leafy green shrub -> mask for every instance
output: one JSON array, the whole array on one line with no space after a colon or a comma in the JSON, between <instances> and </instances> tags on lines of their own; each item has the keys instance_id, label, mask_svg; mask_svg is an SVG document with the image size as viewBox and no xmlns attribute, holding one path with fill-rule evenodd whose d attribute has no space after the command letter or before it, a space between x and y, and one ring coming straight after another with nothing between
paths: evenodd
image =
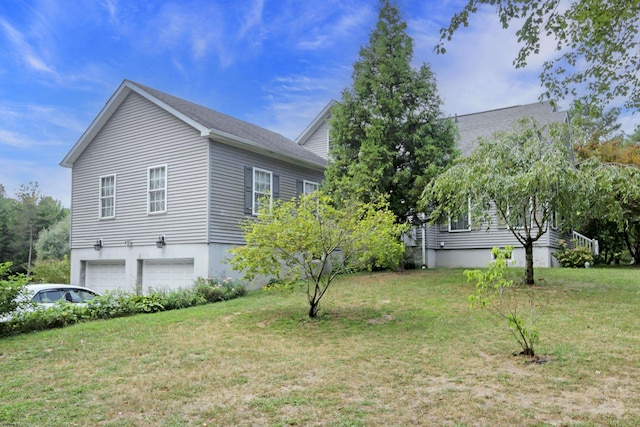
<instances>
[{"instance_id":1,"label":"leafy green shrub","mask_svg":"<svg viewBox=\"0 0 640 427\"><path fill-rule=\"evenodd\" d=\"M20 305L20 300L19 296L24 292L24 286L28 283L28 279L23 274L7 275L12 264L13 263L8 262L6 263L0 263L0 317L16 310Z\"/></svg>"},{"instance_id":2,"label":"leafy green shrub","mask_svg":"<svg viewBox=\"0 0 640 427\"><path fill-rule=\"evenodd\" d=\"M290 293L294 291L297 284L301 284L301 282L297 282L292 280L273 278L261 289L264 291L271 291L286 292Z\"/></svg>"},{"instance_id":3,"label":"leafy green shrub","mask_svg":"<svg viewBox=\"0 0 640 427\"><path fill-rule=\"evenodd\" d=\"M235 282L231 278L226 278L222 280L211 278L204 278L200 277L195 280L194 287L197 293L203 296L207 302L215 302L224 301L237 298L246 295L246 288L241 283Z\"/></svg>"},{"instance_id":4,"label":"leafy green shrub","mask_svg":"<svg viewBox=\"0 0 640 427\"><path fill-rule=\"evenodd\" d=\"M572 241L572 246L565 240L558 240L560 247L553 255L563 267L576 268L584 268L587 261L592 266L594 262L594 257L589 248L575 245L575 241Z\"/></svg>"},{"instance_id":5,"label":"leafy green shrub","mask_svg":"<svg viewBox=\"0 0 640 427\"><path fill-rule=\"evenodd\" d=\"M74 324L87 319L88 315L87 308L73 304L60 302L46 309L38 308L32 311L23 311L16 313L6 325L7 329L5 335L13 333L23 333L63 327Z\"/></svg>"},{"instance_id":6,"label":"leafy green shrub","mask_svg":"<svg viewBox=\"0 0 640 427\"><path fill-rule=\"evenodd\" d=\"M161 291L153 291L161 297L165 310L172 310L186 308L206 304L207 300L195 291L194 287L188 288L181 288L165 292Z\"/></svg>"},{"instance_id":7,"label":"leafy green shrub","mask_svg":"<svg viewBox=\"0 0 640 427\"><path fill-rule=\"evenodd\" d=\"M104 319L122 317L139 313L136 301L131 298L137 295L126 293L122 291L109 291L87 302L88 317L94 319Z\"/></svg>"},{"instance_id":8,"label":"leafy green shrub","mask_svg":"<svg viewBox=\"0 0 640 427\"><path fill-rule=\"evenodd\" d=\"M68 256L65 254L62 260L49 259L45 260L36 260L32 268L33 277L37 282L44 283L56 283L63 284L70 283L70 262Z\"/></svg>"},{"instance_id":9,"label":"leafy green shrub","mask_svg":"<svg viewBox=\"0 0 640 427\"><path fill-rule=\"evenodd\" d=\"M147 295L138 295L126 293L122 291L110 291L87 302L86 306L82 306L61 302L47 309L39 308L32 310L19 312L6 322L0 322L0 336L15 334L67 326L81 321L121 317L143 313L151 313L206 304L212 302L224 301L236 298L246 294L245 287L240 283L234 282L230 279L223 280L198 278L192 287L167 291L154 291Z\"/></svg>"},{"instance_id":10,"label":"leafy green shrub","mask_svg":"<svg viewBox=\"0 0 640 427\"><path fill-rule=\"evenodd\" d=\"M157 293L152 293L148 295L130 295L128 298L127 303L133 306L133 314L138 313L152 313L156 312L165 311L162 295Z\"/></svg>"}]
</instances>

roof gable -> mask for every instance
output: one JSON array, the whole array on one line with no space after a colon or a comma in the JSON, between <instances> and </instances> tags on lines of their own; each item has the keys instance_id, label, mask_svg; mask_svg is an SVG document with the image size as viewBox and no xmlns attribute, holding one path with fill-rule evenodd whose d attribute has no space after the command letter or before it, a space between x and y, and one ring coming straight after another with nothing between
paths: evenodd
<instances>
[{"instance_id":1,"label":"roof gable","mask_svg":"<svg viewBox=\"0 0 640 427\"><path fill-rule=\"evenodd\" d=\"M303 146L305 145L311 135L319 128L321 124L331 116L331 108L339 102L331 100L321 111L296 139L295 142Z\"/></svg>"},{"instance_id":2,"label":"roof gable","mask_svg":"<svg viewBox=\"0 0 640 427\"><path fill-rule=\"evenodd\" d=\"M327 165L325 160L281 135L260 127L151 88L128 80L124 80L83 134L65 157L60 164L65 167L72 167L73 163L130 93L135 92L183 121L198 130L203 136L250 151L259 153L293 163L302 164L317 169L322 169Z\"/></svg>"}]
</instances>

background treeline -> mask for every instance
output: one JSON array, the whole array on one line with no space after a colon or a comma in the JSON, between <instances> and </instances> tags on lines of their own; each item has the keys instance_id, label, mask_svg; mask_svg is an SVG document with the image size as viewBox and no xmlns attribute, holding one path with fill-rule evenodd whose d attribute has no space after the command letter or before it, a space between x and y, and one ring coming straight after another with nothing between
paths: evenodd
<instances>
[{"instance_id":1,"label":"background treeline","mask_svg":"<svg viewBox=\"0 0 640 427\"><path fill-rule=\"evenodd\" d=\"M68 283L69 226L69 211L61 205L61 202L42 194L37 182L32 182L27 185L22 185L13 197L7 194L4 185L0 184L0 263L12 262L9 273L14 274L19 273L40 281L48 281L60 283Z\"/></svg>"}]
</instances>

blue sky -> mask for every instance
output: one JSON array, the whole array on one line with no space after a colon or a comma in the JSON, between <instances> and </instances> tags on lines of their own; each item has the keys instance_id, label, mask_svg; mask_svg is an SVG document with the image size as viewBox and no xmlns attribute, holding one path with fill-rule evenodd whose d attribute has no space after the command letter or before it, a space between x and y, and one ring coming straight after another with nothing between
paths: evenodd
<instances>
[{"instance_id":1,"label":"blue sky","mask_svg":"<svg viewBox=\"0 0 640 427\"><path fill-rule=\"evenodd\" d=\"M351 83L352 67L377 20L378 0L9 0L0 2L0 183L12 197L21 185L37 180L43 193L70 205L70 170L58 165L124 78L129 79L275 131L294 139L331 99L339 100L341 91ZM502 29L493 10L482 10L472 18L471 27L458 33L443 56L432 51L439 38L439 30L466 1L462 0L396 0L414 43L414 66L427 62L436 74L445 114L462 114L535 102L542 91L537 77L543 61L555 53L552 45L545 46L526 70L514 70L512 63L518 49L513 30ZM639 118L623 117L624 128L632 131Z\"/></svg>"}]
</instances>

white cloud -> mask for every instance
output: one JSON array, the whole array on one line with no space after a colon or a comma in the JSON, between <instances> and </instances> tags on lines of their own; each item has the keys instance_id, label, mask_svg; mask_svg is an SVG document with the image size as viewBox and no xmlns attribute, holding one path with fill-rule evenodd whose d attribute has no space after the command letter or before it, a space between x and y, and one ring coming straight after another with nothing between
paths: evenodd
<instances>
[{"instance_id":1,"label":"white cloud","mask_svg":"<svg viewBox=\"0 0 640 427\"><path fill-rule=\"evenodd\" d=\"M28 41L25 35L5 20L0 17L0 26L11 45L16 56L28 69L53 76L57 78L58 76L53 67L47 64L43 58L38 55L36 51Z\"/></svg>"},{"instance_id":2,"label":"white cloud","mask_svg":"<svg viewBox=\"0 0 640 427\"><path fill-rule=\"evenodd\" d=\"M332 69L317 69L315 75L308 75L292 74L278 77L262 88L266 95L266 103L260 111L252 114L250 120L264 127L280 133L293 141L327 104L330 100L339 98L341 91L349 82L350 67L339 67Z\"/></svg>"},{"instance_id":3,"label":"white cloud","mask_svg":"<svg viewBox=\"0 0 640 427\"><path fill-rule=\"evenodd\" d=\"M446 114L463 114L535 102L543 91L538 78L540 65L551 51L545 47L540 57L525 69L515 69L512 62L519 50L514 28L503 30L496 15L480 10L474 17L468 28L460 29L454 36L453 40L446 43L446 54L436 55L433 50L439 39L439 28L447 23L439 23L432 21L411 21L409 31L414 38L415 54L416 63L430 62L432 70L436 73L439 92L444 99Z\"/></svg>"},{"instance_id":4,"label":"white cloud","mask_svg":"<svg viewBox=\"0 0 640 427\"><path fill-rule=\"evenodd\" d=\"M627 111L620 115L619 120L618 120L621 125L621 130L624 131L627 135L631 135L636 129L640 127L640 117L638 113L634 114Z\"/></svg>"},{"instance_id":5,"label":"white cloud","mask_svg":"<svg viewBox=\"0 0 640 427\"><path fill-rule=\"evenodd\" d=\"M24 135L18 132L6 129L0 129L0 146L14 147L19 148L30 148L38 145L38 140Z\"/></svg>"},{"instance_id":6,"label":"white cloud","mask_svg":"<svg viewBox=\"0 0 640 427\"><path fill-rule=\"evenodd\" d=\"M241 20L239 29L237 35L238 39L243 39L254 32L257 29L260 33L261 31L264 7L264 0L255 0L244 9L245 13Z\"/></svg>"},{"instance_id":7,"label":"white cloud","mask_svg":"<svg viewBox=\"0 0 640 427\"><path fill-rule=\"evenodd\" d=\"M119 21L118 16L118 0L103 0L100 4L107 12L109 17L109 21L113 23L114 24L118 24Z\"/></svg>"},{"instance_id":8,"label":"white cloud","mask_svg":"<svg viewBox=\"0 0 640 427\"><path fill-rule=\"evenodd\" d=\"M304 50L328 49L335 46L360 34L370 23L374 21L376 12L373 8L363 5L352 5L348 3L332 4L325 3L325 8L317 9L312 13L303 14L304 18L298 29L296 48Z\"/></svg>"}]
</instances>

